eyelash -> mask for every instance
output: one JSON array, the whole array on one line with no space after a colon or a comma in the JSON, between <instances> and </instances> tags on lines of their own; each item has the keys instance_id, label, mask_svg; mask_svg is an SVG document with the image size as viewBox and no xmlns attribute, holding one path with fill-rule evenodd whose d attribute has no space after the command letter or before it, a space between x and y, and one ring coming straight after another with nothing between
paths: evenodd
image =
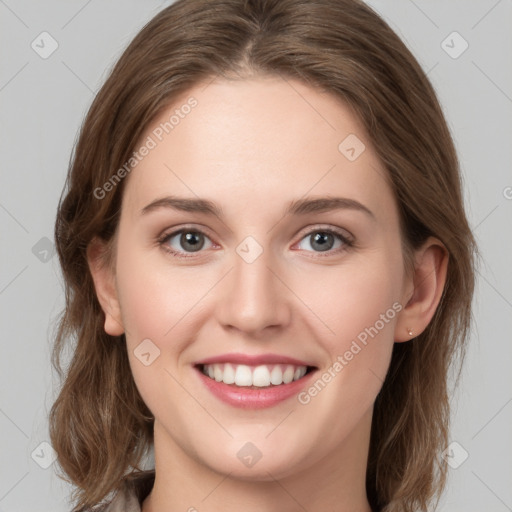
<instances>
[{"instance_id":1,"label":"eyelash","mask_svg":"<svg viewBox=\"0 0 512 512\"><path fill-rule=\"evenodd\" d=\"M299 241L299 242L316 233L331 234L338 238L342 242L342 246L336 249L330 249L326 251L305 251L308 252L314 252L320 257L326 257L334 255L353 247L354 245L354 241L341 232L333 228L325 228L315 227L304 235ZM168 253L172 256L178 258L194 258L204 251L200 250L195 253L189 253L172 250L167 244L168 241L175 236L182 233L188 233L190 232L203 235L208 238L211 238L203 231L193 227L185 227L172 232L163 234L157 241L160 246Z\"/></svg>"}]
</instances>

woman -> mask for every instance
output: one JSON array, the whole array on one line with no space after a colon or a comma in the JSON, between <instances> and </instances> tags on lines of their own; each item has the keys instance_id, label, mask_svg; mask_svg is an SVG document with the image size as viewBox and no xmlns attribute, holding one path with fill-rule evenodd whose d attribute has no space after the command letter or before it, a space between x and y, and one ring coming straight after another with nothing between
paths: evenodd
<instances>
[{"instance_id":1,"label":"woman","mask_svg":"<svg viewBox=\"0 0 512 512\"><path fill-rule=\"evenodd\" d=\"M66 308L55 345L55 366L70 335L77 340L60 394L51 411L51 438L65 477L76 486L76 510L98 509L155 512L166 510L298 510L403 511L424 510L443 492L447 465L440 455L446 447L449 417L447 374L452 362L463 360L474 282L474 242L464 211L457 157L436 96L420 66L392 30L366 4L353 0L178 1L158 14L129 45L95 99L82 126L56 222L56 240L67 290ZM155 470L141 470L148 451L154 450Z\"/></svg>"}]
</instances>

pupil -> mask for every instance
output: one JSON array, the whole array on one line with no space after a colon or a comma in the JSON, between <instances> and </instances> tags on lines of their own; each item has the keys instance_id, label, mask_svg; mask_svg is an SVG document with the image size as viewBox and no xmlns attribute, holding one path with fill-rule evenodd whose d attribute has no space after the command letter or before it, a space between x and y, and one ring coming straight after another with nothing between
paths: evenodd
<instances>
[{"instance_id":1,"label":"pupil","mask_svg":"<svg viewBox=\"0 0 512 512\"><path fill-rule=\"evenodd\" d=\"M198 238L203 236L199 233L192 232L188 232L181 235L180 243L184 249L188 249L193 252L200 250L204 244L204 238Z\"/></svg>"},{"instance_id":2,"label":"pupil","mask_svg":"<svg viewBox=\"0 0 512 512\"><path fill-rule=\"evenodd\" d=\"M322 233L320 232L313 235L313 240L312 247L317 249L320 251L324 251L328 250L332 248L332 241L333 236L329 233ZM315 248L315 244L319 244L316 246Z\"/></svg>"}]
</instances>

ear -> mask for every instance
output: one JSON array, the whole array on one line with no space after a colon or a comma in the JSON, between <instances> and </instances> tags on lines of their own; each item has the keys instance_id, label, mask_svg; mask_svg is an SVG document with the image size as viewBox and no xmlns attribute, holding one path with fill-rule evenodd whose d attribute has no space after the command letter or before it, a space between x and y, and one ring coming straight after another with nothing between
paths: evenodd
<instances>
[{"instance_id":1,"label":"ear","mask_svg":"<svg viewBox=\"0 0 512 512\"><path fill-rule=\"evenodd\" d=\"M443 243L434 237L429 237L422 247L414 252L415 267L412 275L407 278L402 303L406 305L401 312L395 325L395 342L402 342L407 341L421 334L426 328L434 315L442 295L446 279L449 255Z\"/></svg>"},{"instance_id":2,"label":"ear","mask_svg":"<svg viewBox=\"0 0 512 512\"><path fill-rule=\"evenodd\" d=\"M90 271L93 279L97 297L100 304L105 315L105 321L104 328L106 333L112 336L118 336L124 334L124 329L121 317L121 313L115 281L115 275L113 270L106 262L105 256L107 249L105 243L96 238L90 242L87 248L87 259Z\"/></svg>"}]
</instances>

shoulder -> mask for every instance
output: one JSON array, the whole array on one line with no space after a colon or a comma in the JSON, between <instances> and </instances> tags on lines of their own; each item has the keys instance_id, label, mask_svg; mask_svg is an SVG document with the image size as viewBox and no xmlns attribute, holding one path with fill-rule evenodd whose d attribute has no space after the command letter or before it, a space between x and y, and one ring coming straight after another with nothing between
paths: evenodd
<instances>
[{"instance_id":1,"label":"shoulder","mask_svg":"<svg viewBox=\"0 0 512 512\"><path fill-rule=\"evenodd\" d=\"M108 502L99 504L83 512L141 512L143 501L150 493L154 483L155 474L154 470L133 473L125 477L117 491L115 491L113 498Z\"/></svg>"}]
</instances>

